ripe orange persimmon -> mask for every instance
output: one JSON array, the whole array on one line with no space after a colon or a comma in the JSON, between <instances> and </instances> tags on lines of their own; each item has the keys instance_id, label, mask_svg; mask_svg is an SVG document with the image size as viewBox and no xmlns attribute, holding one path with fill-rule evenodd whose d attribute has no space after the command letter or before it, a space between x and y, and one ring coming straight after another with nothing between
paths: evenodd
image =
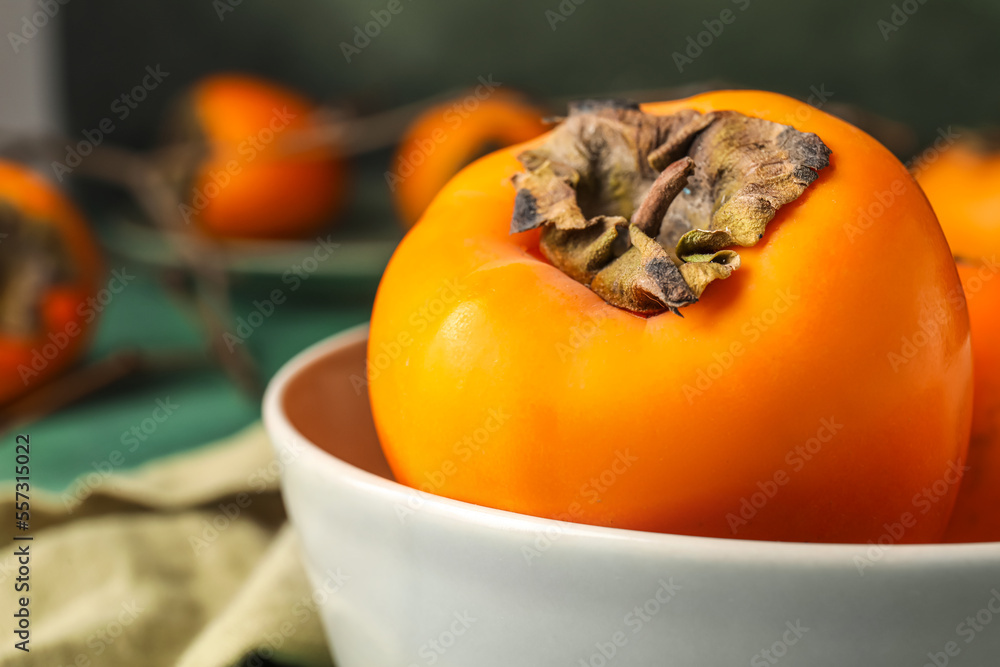
<instances>
[{"instance_id":1,"label":"ripe orange persimmon","mask_svg":"<svg viewBox=\"0 0 1000 667\"><path fill-rule=\"evenodd\" d=\"M486 152L526 141L542 134L547 128L542 121L545 112L518 95L504 91L488 91L484 85L468 96L437 105L420 115L408 128L395 154L392 170L386 173L386 180L392 192L397 211L407 228L414 224L440 189L462 168Z\"/></svg>"},{"instance_id":2,"label":"ripe orange persimmon","mask_svg":"<svg viewBox=\"0 0 1000 667\"><path fill-rule=\"evenodd\" d=\"M516 512L606 526L707 536L830 542L924 542L940 540L951 512L968 443L973 393L968 317L955 265L932 210L905 168L874 139L842 121L785 96L756 91L724 91L642 107L650 115L679 117L732 110L813 133L832 151L828 165L796 200L782 206L754 246L738 247L739 269L711 286L677 318L669 312L644 317L612 305L547 261L541 245L549 230L509 234L512 220L547 203L516 193L511 177L529 181L520 160L572 184L573 176L534 155L552 135L496 153L467 167L444 188L393 256L381 283L371 321L367 378L375 423L389 463L400 482L440 495ZM713 216L742 193L721 190ZM691 168L682 158L657 176ZM684 194L698 187L698 158Z\"/></svg>"},{"instance_id":3,"label":"ripe orange persimmon","mask_svg":"<svg viewBox=\"0 0 1000 667\"><path fill-rule=\"evenodd\" d=\"M81 214L58 190L24 166L0 160L0 324L0 403L4 403L50 379L77 360L84 350L99 311L89 300L95 296L103 269L99 251Z\"/></svg>"},{"instance_id":4,"label":"ripe orange persimmon","mask_svg":"<svg viewBox=\"0 0 1000 667\"><path fill-rule=\"evenodd\" d=\"M1000 275L996 255L987 263L970 264L960 260L958 267L967 296L972 335L975 383L972 428L967 464L968 468L963 479L956 505L944 539L949 542L977 542L1000 541Z\"/></svg>"},{"instance_id":5,"label":"ripe orange persimmon","mask_svg":"<svg viewBox=\"0 0 1000 667\"><path fill-rule=\"evenodd\" d=\"M1000 541L1000 154L979 141L967 139L947 148L919 172L918 181L930 200L955 255L968 301L972 335L975 383L972 430L968 460L969 470L964 478L956 505L945 539L950 542L973 542Z\"/></svg>"},{"instance_id":6,"label":"ripe orange persimmon","mask_svg":"<svg viewBox=\"0 0 1000 667\"><path fill-rule=\"evenodd\" d=\"M340 205L344 194L345 163L329 146L317 146L303 151L299 146L317 126L315 106L299 94L273 83L247 75L221 74L207 77L194 86L183 107L182 131L197 137L205 143L208 155L198 166L190 184L184 215L189 221L194 220L209 234L229 238L264 238L275 239L308 237L325 227Z\"/></svg>"},{"instance_id":7,"label":"ripe orange persimmon","mask_svg":"<svg viewBox=\"0 0 1000 667\"><path fill-rule=\"evenodd\" d=\"M989 149L986 143L971 138L954 144L937 154L933 161L927 160L917 175L918 182L932 204L953 253L957 257L976 259L1000 254L1000 152Z\"/></svg>"}]
</instances>

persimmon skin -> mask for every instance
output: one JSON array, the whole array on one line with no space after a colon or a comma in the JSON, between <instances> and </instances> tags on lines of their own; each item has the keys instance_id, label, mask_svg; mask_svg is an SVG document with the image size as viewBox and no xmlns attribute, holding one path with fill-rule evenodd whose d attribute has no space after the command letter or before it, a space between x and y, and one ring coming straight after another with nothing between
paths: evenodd
<instances>
[{"instance_id":1,"label":"persimmon skin","mask_svg":"<svg viewBox=\"0 0 1000 667\"><path fill-rule=\"evenodd\" d=\"M407 228L414 225L438 191L466 165L490 146L503 147L521 143L543 134L548 128L542 121L544 112L513 93L498 90L482 100L471 94L465 98L438 105L421 114L408 128L394 156L392 171L386 175L398 214ZM476 100L476 107L470 110L462 106L464 99Z\"/></svg>"},{"instance_id":2,"label":"persimmon skin","mask_svg":"<svg viewBox=\"0 0 1000 667\"><path fill-rule=\"evenodd\" d=\"M15 336L0 330L0 405L7 402L55 377L81 357L89 341L96 322L96 310L87 305L87 300L96 295L104 269L100 251L82 215L64 195L41 177L21 165L0 160L0 201L12 207L27 219L54 227L75 269L72 284L56 286L43 295L40 306L42 315L40 330L32 337ZM55 355L42 356L45 362L41 369L33 365L35 354L53 343L50 334L55 335L63 344Z\"/></svg>"},{"instance_id":3,"label":"persimmon skin","mask_svg":"<svg viewBox=\"0 0 1000 667\"><path fill-rule=\"evenodd\" d=\"M538 142L502 150L469 166L445 187L393 256L381 283L371 321L367 378L373 414L386 457L400 482L440 495L515 512L605 526L694 535L790 541L916 543L940 540L957 494L954 469L965 460L971 416L972 365L968 318L954 262L931 208L905 168L873 138L840 120L785 96L753 91L721 91L674 102L644 105L646 112L734 110L817 133L832 151L831 164L797 200L779 210L760 243L739 250L743 266L728 279L710 285L699 302L682 310L683 319L667 313L647 319L616 309L539 257L536 232L508 236L518 152ZM872 223L856 224L873 203L896 192ZM925 332L932 313L939 319L933 334Z\"/></svg>"},{"instance_id":4,"label":"persimmon skin","mask_svg":"<svg viewBox=\"0 0 1000 667\"><path fill-rule=\"evenodd\" d=\"M190 102L199 130L209 147L210 154L199 166L193 180L191 205L200 228L216 237L279 239L306 238L322 230L329 222L342 203L345 187L346 169L344 161L330 147L319 147L300 153L283 152L281 144L290 135L307 131L317 123L311 118L317 108L298 93L255 77L235 74L219 74L202 79L191 91ZM219 178L229 180L220 187Z\"/></svg>"}]
</instances>

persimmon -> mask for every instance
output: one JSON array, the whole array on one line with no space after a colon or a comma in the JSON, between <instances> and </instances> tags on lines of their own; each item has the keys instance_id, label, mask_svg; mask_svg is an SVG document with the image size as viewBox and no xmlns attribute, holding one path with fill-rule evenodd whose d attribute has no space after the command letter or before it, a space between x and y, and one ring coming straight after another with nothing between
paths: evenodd
<instances>
[{"instance_id":1,"label":"persimmon","mask_svg":"<svg viewBox=\"0 0 1000 667\"><path fill-rule=\"evenodd\" d=\"M319 132L316 106L298 93L257 77L237 74L219 74L206 77L193 86L174 118L173 134L204 143L206 154L185 181L187 200L182 212L188 221L197 223L208 234L220 237L281 239L309 237L327 225L343 200L346 171L345 162L331 146L315 142L314 146L304 149L299 145L309 140L309 132Z\"/></svg>"},{"instance_id":2,"label":"persimmon","mask_svg":"<svg viewBox=\"0 0 1000 667\"><path fill-rule=\"evenodd\" d=\"M924 159L917 174L918 182L932 204L950 246L955 256L973 259L988 258L1000 253L1000 151L993 150L992 141L975 134L934 153L934 159Z\"/></svg>"},{"instance_id":3,"label":"persimmon","mask_svg":"<svg viewBox=\"0 0 1000 667\"><path fill-rule=\"evenodd\" d=\"M983 138L975 136L963 140L936 154L918 173L918 181L934 207L946 236L958 261L958 268L967 297L971 325L975 382L972 427L967 470L945 539L950 542L973 542L1000 541L1000 154Z\"/></svg>"},{"instance_id":4,"label":"persimmon","mask_svg":"<svg viewBox=\"0 0 1000 667\"><path fill-rule=\"evenodd\" d=\"M613 103L577 105L559 128L529 143L499 151L467 167L445 187L395 252L382 279L372 314L366 379L375 421L388 461L400 482L439 495L515 512L605 526L694 535L794 541L912 543L940 540L951 512L967 450L972 403L972 365L968 318L956 268L932 209L905 168L873 138L840 120L785 96L755 91L724 91L639 107Z\"/></svg>"},{"instance_id":5,"label":"persimmon","mask_svg":"<svg viewBox=\"0 0 1000 667\"><path fill-rule=\"evenodd\" d=\"M62 193L28 168L11 162L0 161L0 370L0 403L4 403L52 378L76 361L84 351L101 308L93 302L103 270L100 253L83 217Z\"/></svg>"},{"instance_id":6,"label":"persimmon","mask_svg":"<svg viewBox=\"0 0 1000 667\"><path fill-rule=\"evenodd\" d=\"M440 189L462 168L475 159L495 149L521 143L542 134L548 128L543 122L544 111L518 94L502 90L491 90L484 84L464 98L457 98L430 108L415 119L406 131L393 158L392 169L385 174L398 214L407 228L414 224Z\"/></svg>"},{"instance_id":7,"label":"persimmon","mask_svg":"<svg viewBox=\"0 0 1000 667\"><path fill-rule=\"evenodd\" d=\"M968 263L960 261L958 267L967 296L972 335L975 380L972 427L967 465L953 514L944 540L950 542L977 542L1000 541L1000 273L1000 265L994 255L990 263Z\"/></svg>"}]
</instances>

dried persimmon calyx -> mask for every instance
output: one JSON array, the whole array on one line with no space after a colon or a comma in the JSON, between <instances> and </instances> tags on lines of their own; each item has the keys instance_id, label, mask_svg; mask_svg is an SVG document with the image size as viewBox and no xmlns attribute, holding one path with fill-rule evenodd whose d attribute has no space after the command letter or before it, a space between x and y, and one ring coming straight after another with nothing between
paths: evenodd
<instances>
[{"instance_id":1,"label":"dried persimmon calyx","mask_svg":"<svg viewBox=\"0 0 1000 667\"><path fill-rule=\"evenodd\" d=\"M540 250L553 265L587 286L612 305L641 314L655 314L695 303L713 280L726 278L741 265L739 254L731 247L756 245L779 208L799 197L829 163L830 150L817 135L732 111L699 112L688 109L669 116L651 115L628 102L590 100L571 105L569 114L541 146L523 152L517 157L526 169L512 178L517 191L510 233L541 227Z\"/></svg>"},{"instance_id":2,"label":"dried persimmon calyx","mask_svg":"<svg viewBox=\"0 0 1000 667\"><path fill-rule=\"evenodd\" d=\"M75 268L63 238L54 226L32 218L8 204L0 202L0 334L17 338L32 338L44 329L42 306L46 293L55 287L71 283L75 274Z\"/></svg>"}]
</instances>

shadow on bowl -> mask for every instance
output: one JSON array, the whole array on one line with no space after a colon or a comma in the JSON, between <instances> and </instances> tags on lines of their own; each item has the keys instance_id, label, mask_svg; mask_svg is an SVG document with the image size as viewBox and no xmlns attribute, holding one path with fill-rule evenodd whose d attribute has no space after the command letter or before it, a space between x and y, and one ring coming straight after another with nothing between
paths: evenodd
<instances>
[{"instance_id":1,"label":"shadow on bowl","mask_svg":"<svg viewBox=\"0 0 1000 667\"><path fill-rule=\"evenodd\" d=\"M423 493L395 483L379 445L368 405L364 365L367 330L363 326L323 341L292 359L272 381L265 398L265 421L282 467L283 494L292 521L303 544L304 557L334 657L340 667L490 667L571 665L577 667L676 665L715 667L726 665L813 667L848 665L978 666L996 664L1000 655L1000 544L891 546L777 543L667 535L566 523L486 508Z\"/></svg>"}]
</instances>

